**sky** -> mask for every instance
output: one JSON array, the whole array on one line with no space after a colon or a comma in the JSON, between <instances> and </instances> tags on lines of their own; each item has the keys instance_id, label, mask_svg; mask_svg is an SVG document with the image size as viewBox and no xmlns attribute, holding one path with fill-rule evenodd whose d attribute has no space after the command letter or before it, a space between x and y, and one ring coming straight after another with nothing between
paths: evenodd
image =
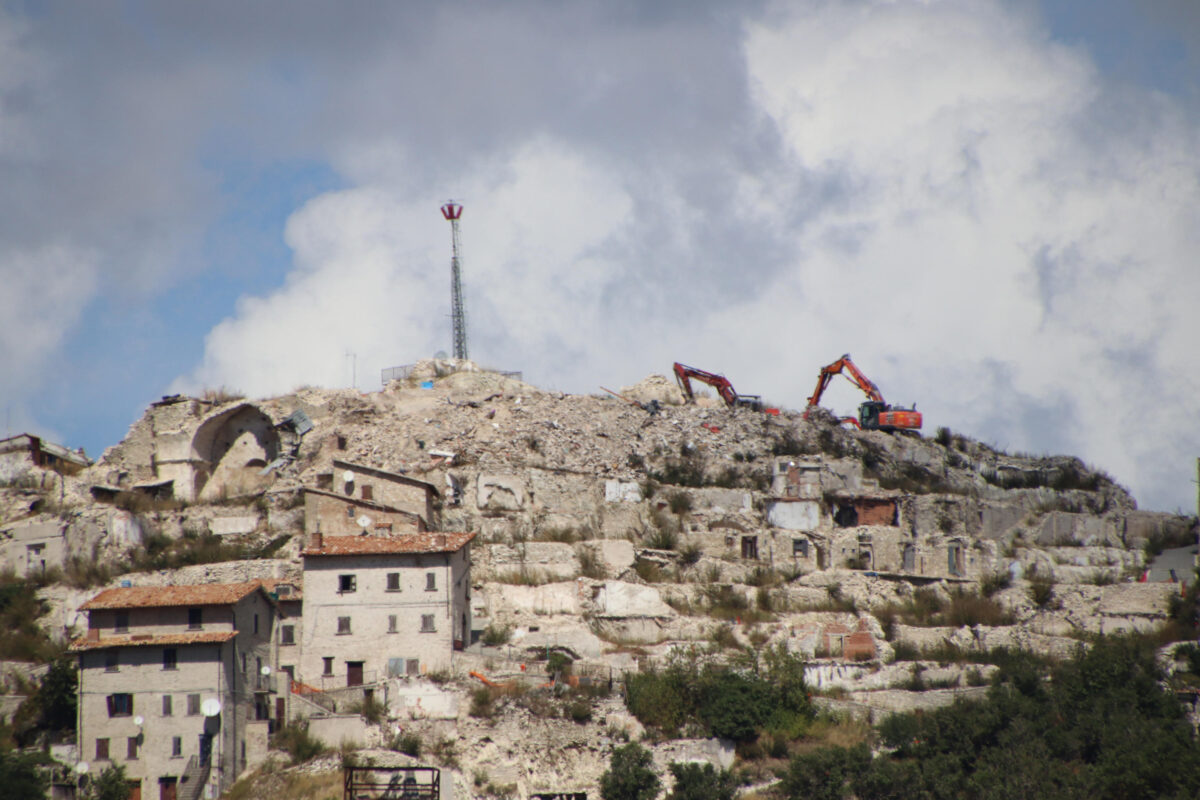
<instances>
[{"instance_id":1,"label":"sky","mask_svg":"<svg viewBox=\"0 0 1200 800\"><path fill-rule=\"evenodd\" d=\"M738 390L801 409L822 366L848 352L893 403L918 405L928 434L943 426L1013 452L1077 455L1130 489L1144 509L1195 510L1200 368L1200 4L1182 0L822 0L384 3L243 2L0 2L0 401L6 434L32 431L99 457L160 395L222 387L264 397L308 385L379 390L379 370L450 350L449 227L438 207L451 197L464 205L461 240L471 358L546 388L578 393L631 384L678 361L727 375ZM822 404L851 415L862 398L841 381Z\"/></svg>"}]
</instances>

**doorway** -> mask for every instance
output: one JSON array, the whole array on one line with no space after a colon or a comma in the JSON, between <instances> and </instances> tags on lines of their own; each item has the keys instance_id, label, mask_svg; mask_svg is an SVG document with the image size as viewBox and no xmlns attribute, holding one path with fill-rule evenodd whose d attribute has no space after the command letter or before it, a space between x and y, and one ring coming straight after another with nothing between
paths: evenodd
<instances>
[{"instance_id":1,"label":"doorway","mask_svg":"<svg viewBox=\"0 0 1200 800\"><path fill-rule=\"evenodd\" d=\"M350 687L362 685L364 676L364 662L360 661L347 662L347 686Z\"/></svg>"}]
</instances>

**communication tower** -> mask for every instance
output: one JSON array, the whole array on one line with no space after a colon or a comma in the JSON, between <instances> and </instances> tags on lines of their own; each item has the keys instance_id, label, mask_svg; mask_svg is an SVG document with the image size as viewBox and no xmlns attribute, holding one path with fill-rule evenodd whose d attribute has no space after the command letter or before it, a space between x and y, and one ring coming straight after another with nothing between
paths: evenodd
<instances>
[{"instance_id":1,"label":"communication tower","mask_svg":"<svg viewBox=\"0 0 1200 800\"><path fill-rule=\"evenodd\" d=\"M464 207L450 200L440 208L445 219L451 223L452 234L451 285L451 313L453 324L453 354L456 359L468 359L466 315L461 282L459 220Z\"/></svg>"}]
</instances>

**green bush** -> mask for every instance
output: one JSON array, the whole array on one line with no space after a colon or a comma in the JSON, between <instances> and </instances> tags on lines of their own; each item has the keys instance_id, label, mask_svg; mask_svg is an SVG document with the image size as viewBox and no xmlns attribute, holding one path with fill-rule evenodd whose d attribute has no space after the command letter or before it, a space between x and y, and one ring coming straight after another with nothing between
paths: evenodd
<instances>
[{"instance_id":1,"label":"green bush","mask_svg":"<svg viewBox=\"0 0 1200 800\"><path fill-rule=\"evenodd\" d=\"M325 744L308 733L307 725L293 723L279 730L272 739L272 747L288 752L294 764L303 763L323 754L326 750Z\"/></svg>"},{"instance_id":2,"label":"green bush","mask_svg":"<svg viewBox=\"0 0 1200 800\"><path fill-rule=\"evenodd\" d=\"M1090 798L1194 797L1200 795L1200 750L1179 701L1161 685L1153 639L1134 637L1102 637L1076 658L1052 668L1049 675L1033 658L1016 658L1000 668L985 701L887 717L878 728L881 754L872 758L866 747L825 749L795 757L782 784L785 798L861 798L956 797L1001 798L1035 797Z\"/></svg>"},{"instance_id":3,"label":"green bush","mask_svg":"<svg viewBox=\"0 0 1200 800\"><path fill-rule=\"evenodd\" d=\"M483 633L481 639L484 645L491 646L498 646L506 644L510 641L512 631L511 626L497 626L489 624Z\"/></svg>"},{"instance_id":4,"label":"green bush","mask_svg":"<svg viewBox=\"0 0 1200 800\"><path fill-rule=\"evenodd\" d=\"M676 781L674 788L665 800L733 800L738 786L735 777L728 771L715 769L712 764L686 763L671 763L669 768Z\"/></svg>"},{"instance_id":5,"label":"green bush","mask_svg":"<svg viewBox=\"0 0 1200 800\"><path fill-rule=\"evenodd\" d=\"M44 800L49 782L44 773L39 770L37 756L0 747L0 786L4 787L6 797L34 800Z\"/></svg>"},{"instance_id":6,"label":"green bush","mask_svg":"<svg viewBox=\"0 0 1200 800\"><path fill-rule=\"evenodd\" d=\"M650 752L636 743L630 743L614 750L610 760L610 768L600 778L600 792L602 800L653 800L659 793L661 783L652 768L652 758Z\"/></svg>"}]
</instances>

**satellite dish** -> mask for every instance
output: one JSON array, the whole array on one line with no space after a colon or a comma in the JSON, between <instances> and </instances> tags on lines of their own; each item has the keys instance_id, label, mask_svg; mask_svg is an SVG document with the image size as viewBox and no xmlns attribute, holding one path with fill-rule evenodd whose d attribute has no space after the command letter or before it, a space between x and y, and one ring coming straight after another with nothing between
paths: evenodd
<instances>
[{"instance_id":1,"label":"satellite dish","mask_svg":"<svg viewBox=\"0 0 1200 800\"><path fill-rule=\"evenodd\" d=\"M204 700L201 705L201 712L206 717L214 717L218 716L221 710L221 703L216 697L211 697Z\"/></svg>"},{"instance_id":2,"label":"satellite dish","mask_svg":"<svg viewBox=\"0 0 1200 800\"><path fill-rule=\"evenodd\" d=\"M90 767L89 763L85 761L81 761L76 764L74 769L77 774L81 775L85 775L89 771Z\"/></svg>"},{"instance_id":3,"label":"satellite dish","mask_svg":"<svg viewBox=\"0 0 1200 800\"><path fill-rule=\"evenodd\" d=\"M352 483L354 480L354 474L351 470L346 470L343 474L343 478L344 482L348 483Z\"/></svg>"},{"instance_id":4,"label":"satellite dish","mask_svg":"<svg viewBox=\"0 0 1200 800\"><path fill-rule=\"evenodd\" d=\"M136 726L141 727L144 723L144 718L140 715L134 717L133 721Z\"/></svg>"},{"instance_id":5,"label":"satellite dish","mask_svg":"<svg viewBox=\"0 0 1200 800\"><path fill-rule=\"evenodd\" d=\"M367 515L362 515L355 520L359 526L365 529L369 527L371 523L371 519Z\"/></svg>"},{"instance_id":6,"label":"satellite dish","mask_svg":"<svg viewBox=\"0 0 1200 800\"><path fill-rule=\"evenodd\" d=\"M271 669L269 665L263 665L260 670L260 673L264 676L269 676L271 673Z\"/></svg>"},{"instance_id":7,"label":"satellite dish","mask_svg":"<svg viewBox=\"0 0 1200 800\"><path fill-rule=\"evenodd\" d=\"M439 350L434 354L434 358L440 360L445 360L449 357L445 350Z\"/></svg>"}]
</instances>

